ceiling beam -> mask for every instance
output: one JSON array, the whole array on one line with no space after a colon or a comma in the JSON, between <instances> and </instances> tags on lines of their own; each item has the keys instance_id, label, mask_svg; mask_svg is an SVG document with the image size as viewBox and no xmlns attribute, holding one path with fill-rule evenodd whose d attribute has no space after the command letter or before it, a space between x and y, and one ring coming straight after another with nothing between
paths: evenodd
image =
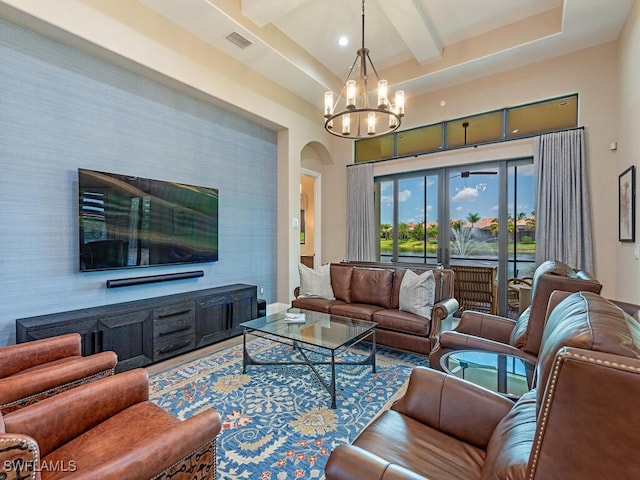
<instances>
[{"instance_id":1,"label":"ceiling beam","mask_svg":"<svg viewBox=\"0 0 640 480\"><path fill-rule=\"evenodd\" d=\"M418 63L422 65L430 61L442 58L443 48L434 28L432 26L426 13L418 1L414 0L399 2L392 2L384 0L377 2L409 49Z\"/></svg>"},{"instance_id":2,"label":"ceiling beam","mask_svg":"<svg viewBox=\"0 0 640 480\"><path fill-rule=\"evenodd\" d=\"M262 27L270 23L274 23L277 19L295 9L309 0L271 0L267 1L263 0L241 0L241 10L242 14L248 17L259 26Z\"/></svg>"}]
</instances>

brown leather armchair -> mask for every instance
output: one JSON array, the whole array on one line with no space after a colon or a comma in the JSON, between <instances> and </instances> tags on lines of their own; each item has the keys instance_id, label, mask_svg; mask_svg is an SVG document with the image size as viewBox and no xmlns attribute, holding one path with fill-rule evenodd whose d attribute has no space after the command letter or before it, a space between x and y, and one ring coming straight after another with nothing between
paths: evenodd
<instances>
[{"instance_id":1,"label":"brown leather armchair","mask_svg":"<svg viewBox=\"0 0 640 480\"><path fill-rule=\"evenodd\" d=\"M506 398L460 379L425 367L416 367L412 373L406 394L388 410L378 417L349 445L341 445L332 452L325 469L326 480L384 479L475 480L565 480L636 479L640 470L640 457L636 454L640 433L640 417L633 399L640 395L640 328L637 322L605 299L591 292L572 293L557 305L548 320L536 369L539 387L528 392L514 404Z\"/></svg>"},{"instance_id":2,"label":"brown leather armchair","mask_svg":"<svg viewBox=\"0 0 640 480\"><path fill-rule=\"evenodd\" d=\"M554 261L548 261L541 264L536 270L533 279L531 304L515 321L509 318L472 311L465 311L455 329L441 333L435 348L429 354L430 367L442 371L440 360L445 353L455 350L487 350L519 356L533 362L537 360L546 317L549 298L553 291L559 290L568 292L587 291L600 293L602 286L597 280L593 279L585 272L575 270L563 263Z\"/></svg>"},{"instance_id":3,"label":"brown leather armchair","mask_svg":"<svg viewBox=\"0 0 640 480\"><path fill-rule=\"evenodd\" d=\"M62 393L3 416L0 426L0 464L9 478L40 478L46 480L66 478L93 480L193 479L200 480L215 478L216 437L221 428L220 415L211 408L184 421L180 420L148 400L149 391L148 378L145 369L136 369L96 381Z\"/></svg>"},{"instance_id":4,"label":"brown leather armchair","mask_svg":"<svg viewBox=\"0 0 640 480\"><path fill-rule=\"evenodd\" d=\"M78 333L69 334L10 346L0 349L0 413L7 413L69 389L113 374L117 361L115 352L104 352L85 357L81 353L81 337Z\"/></svg>"}]
</instances>

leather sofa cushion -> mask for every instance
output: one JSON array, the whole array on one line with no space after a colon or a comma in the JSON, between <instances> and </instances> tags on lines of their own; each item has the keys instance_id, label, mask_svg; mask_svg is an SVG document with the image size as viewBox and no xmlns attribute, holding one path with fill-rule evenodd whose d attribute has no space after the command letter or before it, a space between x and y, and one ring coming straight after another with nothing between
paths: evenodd
<instances>
[{"instance_id":1,"label":"leather sofa cushion","mask_svg":"<svg viewBox=\"0 0 640 480\"><path fill-rule=\"evenodd\" d=\"M338 264L331 264L330 270L331 272L331 280L333 292L336 299L349 303L351 302L351 286L353 266Z\"/></svg>"},{"instance_id":2,"label":"leather sofa cushion","mask_svg":"<svg viewBox=\"0 0 640 480\"><path fill-rule=\"evenodd\" d=\"M382 309L382 307L367 304L349 303L340 303L330 307L330 313L332 314L357 319L372 320L372 317L375 312Z\"/></svg>"},{"instance_id":3,"label":"leather sofa cushion","mask_svg":"<svg viewBox=\"0 0 640 480\"><path fill-rule=\"evenodd\" d=\"M371 269L354 267L351 280L351 302L364 304L375 305L385 308L391 308L392 302L393 277L394 273L393 270L381 269Z\"/></svg>"},{"instance_id":4,"label":"leather sofa cushion","mask_svg":"<svg viewBox=\"0 0 640 480\"><path fill-rule=\"evenodd\" d=\"M400 413L389 409L383 413L354 440L353 444L377 455L387 461L402 466L431 480L479 480L485 456L485 451L452 437Z\"/></svg>"},{"instance_id":5,"label":"leather sofa cushion","mask_svg":"<svg viewBox=\"0 0 640 480\"><path fill-rule=\"evenodd\" d=\"M487 447L485 466L482 473L482 480L505 480L526 478L526 470L532 449L536 430L536 390L531 390L521 397L513 408L500 422L493 433Z\"/></svg>"},{"instance_id":6,"label":"leather sofa cushion","mask_svg":"<svg viewBox=\"0 0 640 480\"><path fill-rule=\"evenodd\" d=\"M338 305L346 303L339 300L326 299L315 297L299 297L292 301L292 307L296 308L309 310L321 312L326 313L330 313L330 308L334 305Z\"/></svg>"},{"instance_id":7,"label":"leather sofa cushion","mask_svg":"<svg viewBox=\"0 0 640 480\"><path fill-rule=\"evenodd\" d=\"M392 309L381 309L372 314L371 320L378 323L381 328L415 335L426 336L430 333L431 325L431 321L425 318L403 311Z\"/></svg>"}]
</instances>

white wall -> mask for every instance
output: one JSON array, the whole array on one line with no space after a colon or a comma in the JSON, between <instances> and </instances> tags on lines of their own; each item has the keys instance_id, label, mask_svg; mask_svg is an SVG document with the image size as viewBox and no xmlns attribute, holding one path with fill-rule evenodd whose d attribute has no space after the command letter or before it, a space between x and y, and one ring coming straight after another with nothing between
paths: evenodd
<instances>
[{"instance_id":1,"label":"white wall","mask_svg":"<svg viewBox=\"0 0 640 480\"><path fill-rule=\"evenodd\" d=\"M640 137L637 132L640 121L640 62L640 2L636 1L629 15L620 40L619 51L619 80L616 86L619 93L617 105L619 131L616 161L611 164L617 174L621 173L632 165L636 166L636 246L640 241L640 201L637 183L640 176ZM615 297L634 303L640 303L640 261L634 255L634 245L629 243L617 243L615 250L616 254L613 266L615 271L616 285Z\"/></svg>"}]
</instances>

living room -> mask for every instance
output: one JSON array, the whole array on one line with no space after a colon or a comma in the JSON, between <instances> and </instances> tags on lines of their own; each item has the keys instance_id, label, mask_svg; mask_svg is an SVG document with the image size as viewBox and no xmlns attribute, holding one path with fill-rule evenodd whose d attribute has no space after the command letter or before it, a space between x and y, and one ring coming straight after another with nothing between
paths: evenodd
<instances>
[{"instance_id":1,"label":"living room","mask_svg":"<svg viewBox=\"0 0 640 480\"><path fill-rule=\"evenodd\" d=\"M157 13L143 2L83 0L49 1L7 0L0 3L3 61L1 67L3 82L0 146L4 165L0 193L4 214L0 218L0 244L7 255L2 262L0 346L15 344L15 319L187 292L236 283L253 284L271 307L289 305L299 280L300 233L293 220L300 217L300 169L316 172L322 177L321 231L316 263L339 262L347 257L346 167L353 162L352 142L331 137L322 129L321 98L303 98L268 79ZM409 98L402 129L574 93L579 93L579 125L585 127L593 228L595 276L602 284L604 297L637 303L640 275L633 243L618 242L618 175L637 162L640 140L634 131L640 104L638 54L640 50L640 4L635 0L617 37L602 42L596 39L587 47L474 79L455 78L450 85ZM197 268L205 273L201 278L114 289L105 288L107 280L148 274L144 271L79 273L78 269L77 168L83 168L218 188L220 192L220 260ZM531 138L378 163L374 167L376 175L415 171L430 166L447 166L532 156ZM186 267L157 267L152 274L175 273L193 269Z\"/></svg>"}]
</instances>

